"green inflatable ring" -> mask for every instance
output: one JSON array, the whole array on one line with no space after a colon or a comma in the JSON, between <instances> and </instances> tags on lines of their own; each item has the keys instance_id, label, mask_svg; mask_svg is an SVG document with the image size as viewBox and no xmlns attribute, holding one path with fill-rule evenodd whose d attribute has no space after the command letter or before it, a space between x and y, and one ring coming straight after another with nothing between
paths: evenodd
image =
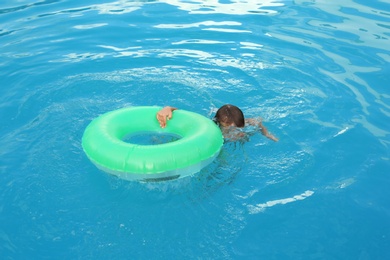
<instances>
[{"instance_id":1,"label":"green inflatable ring","mask_svg":"<svg viewBox=\"0 0 390 260\"><path fill-rule=\"evenodd\" d=\"M129 107L105 113L92 121L86 128L82 138L82 146L89 159L100 169L109 173L114 174L123 179L132 180L160 180L180 178L199 172L202 168L211 163L218 154L223 144L223 136L217 125L211 120L199 114L183 110L174 110L174 115L165 128L161 128L156 118L156 113L162 108L158 107ZM125 142L124 138L129 135L135 135L148 132L163 133L179 136L178 140L168 143L153 145L143 145Z\"/></svg>"}]
</instances>

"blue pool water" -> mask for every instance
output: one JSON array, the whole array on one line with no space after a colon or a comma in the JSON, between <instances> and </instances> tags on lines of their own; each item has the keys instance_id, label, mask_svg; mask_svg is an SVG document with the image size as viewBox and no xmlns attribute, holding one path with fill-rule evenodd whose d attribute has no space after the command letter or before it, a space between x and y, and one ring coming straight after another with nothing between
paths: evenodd
<instances>
[{"instance_id":1,"label":"blue pool water","mask_svg":"<svg viewBox=\"0 0 390 260\"><path fill-rule=\"evenodd\" d=\"M2 259L390 259L390 159L389 155L390 135L390 4L389 0L193 1L172 0L138 1L3 0L0 4L0 175L0 254ZM100 171L87 159L81 147L81 139L84 129L93 118L108 111L128 106L155 105L172 105L210 117L223 103L232 103L242 108L247 117L263 117L265 126L281 140L275 143L256 133L247 143L226 143L217 159L198 174L188 178L160 183L141 183L124 181Z\"/></svg>"}]
</instances>

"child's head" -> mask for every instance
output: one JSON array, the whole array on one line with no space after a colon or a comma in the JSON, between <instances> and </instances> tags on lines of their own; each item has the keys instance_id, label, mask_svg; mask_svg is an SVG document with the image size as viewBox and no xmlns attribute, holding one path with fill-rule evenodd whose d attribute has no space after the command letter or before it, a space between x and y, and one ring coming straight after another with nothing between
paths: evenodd
<instances>
[{"instance_id":1,"label":"child's head","mask_svg":"<svg viewBox=\"0 0 390 260\"><path fill-rule=\"evenodd\" d=\"M226 104L219 108L214 118L215 121L221 126L226 127L230 126L243 127L245 126L245 122L243 112L236 106L228 104Z\"/></svg>"}]
</instances>

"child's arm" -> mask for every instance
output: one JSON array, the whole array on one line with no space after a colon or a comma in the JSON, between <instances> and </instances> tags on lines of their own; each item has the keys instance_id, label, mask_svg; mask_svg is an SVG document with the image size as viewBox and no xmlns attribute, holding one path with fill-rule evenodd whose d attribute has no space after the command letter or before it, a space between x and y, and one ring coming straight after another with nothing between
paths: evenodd
<instances>
[{"instance_id":1,"label":"child's arm","mask_svg":"<svg viewBox=\"0 0 390 260\"><path fill-rule=\"evenodd\" d=\"M268 132L267 128L262 124L261 120L258 120L250 118L251 119L246 119L246 123L250 125L257 126L259 127L262 134L268 138L276 142L280 140Z\"/></svg>"},{"instance_id":2,"label":"child's arm","mask_svg":"<svg viewBox=\"0 0 390 260\"><path fill-rule=\"evenodd\" d=\"M167 106L157 112L156 117L161 127L161 128L165 128L166 126L167 121L172 118L172 113L175 109L176 110L178 109L173 107Z\"/></svg>"}]
</instances>

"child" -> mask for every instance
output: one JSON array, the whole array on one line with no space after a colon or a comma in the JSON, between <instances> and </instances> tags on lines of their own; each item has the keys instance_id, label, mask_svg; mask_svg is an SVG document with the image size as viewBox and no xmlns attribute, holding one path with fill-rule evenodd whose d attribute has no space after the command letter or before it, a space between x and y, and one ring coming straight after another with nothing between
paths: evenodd
<instances>
[{"instance_id":1,"label":"child","mask_svg":"<svg viewBox=\"0 0 390 260\"><path fill-rule=\"evenodd\" d=\"M252 119L244 119L243 112L237 107L233 105L227 104L219 108L213 120L220 128L222 132L224 137L231 140L235 140L243 138L246 134L244 132L234 131L237 128L243 128L247 124L253 126L258 127L263 135L277 143L278 139L268 132L260 120ZM167 106L162 109L158 111L156 116L162 128L166 127L167 121L172 118L174 110L177 110L177 108Z\"/></svg>"}]
</instances>

